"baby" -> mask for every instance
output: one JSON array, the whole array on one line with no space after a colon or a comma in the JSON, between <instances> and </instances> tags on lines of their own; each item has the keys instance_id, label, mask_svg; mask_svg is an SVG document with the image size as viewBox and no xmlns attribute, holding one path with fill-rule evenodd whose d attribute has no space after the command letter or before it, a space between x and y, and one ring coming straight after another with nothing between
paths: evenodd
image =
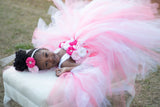
<instances>
[{"instance_id":1,"label":"baby","mask_svg":"<svg viewBox=\"0 0 160 107\"><path fill-rule=\"evenodd\" d=\"M74 67L78 66L79 64L76 63L71 57L66 60L62 62L61 60L62 56L63 56L67 53L66 52L65 50L61 48L59 51L60 52L54 53L45 48L36 48L34 49L33 49L28 52L24 51L25 50L20 50L16 52L16 57L14 62L14 66L16 70L21 71L25 71L23 70L27 69L32 72L38 72L40 70L49 69L53 67L59 67L56 70L56 75L59 76L62 74L62 73L71 71Z\"/></svg>"}]
</instances>

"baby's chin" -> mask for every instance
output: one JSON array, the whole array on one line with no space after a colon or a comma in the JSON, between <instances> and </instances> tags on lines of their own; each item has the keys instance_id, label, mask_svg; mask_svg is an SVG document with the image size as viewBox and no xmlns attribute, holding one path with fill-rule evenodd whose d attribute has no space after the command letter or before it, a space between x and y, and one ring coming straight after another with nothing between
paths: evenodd
<instances>
[{"instance_id":1,"label":"baby's chin","mask_svg":"<svg viewBox=\"0 0 160 107\"><path fill-rule=\"evenodd\" d=\"M58 55L55 55L55 59L58 64L60 60L60 59Z\"/></svg>"},{"instance_id":2,"label":"baby's chin","mask_svg":"<svg viewBox=\"0 0 160 107\"><path fill-rule=\"evenodd\" d=\"M59 62L59 56L55 54L54 56L53 54L53 66L57 66Z\"/></svg>"}]
</instances>

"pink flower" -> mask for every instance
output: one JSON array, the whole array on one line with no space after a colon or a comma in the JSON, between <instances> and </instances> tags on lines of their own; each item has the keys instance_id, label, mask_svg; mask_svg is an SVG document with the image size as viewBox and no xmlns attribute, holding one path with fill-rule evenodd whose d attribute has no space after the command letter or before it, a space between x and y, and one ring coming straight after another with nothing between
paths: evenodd
<instances>
[{"instance_id":1,"label":"pink flower","mask_svg":"<svg viewBox=\"0 0 160 107\"><path fill-rule=\"evenodd\" d=\"M26 63L29 68L33 68L35 65L35 59L31 57L29 57L26 59Z\"/></svg>"},{"instance_id":2,"label":"pink flower","mask_svg":"<svg viewBox=\"0 0 160 107\"><path fill-rule=\"evenodd\" d=\"M69 43L71 47L72 46L77 44L77 40L73 40L75 41Z\"/></svg>"},{"instance_id":3,"label":"pink flower","mask_svg":"<svg viewBox=\"0 0 160 107\"><path fill-rule=\"evenodd\" d=\"M66 51L66 53L70 54L68 55L72 55L72 54L75 49L71 46L72 47L69 47Z\"/></svg>"},{"instance_id":4,"label":"pink flower","mask_svg":"<svg viewBox=\"0 0 160 107\"><path fill-rule=\"evenodd\" d=\"M61 47L63 46L65 42L66 41L62 42L59 44L59 48L63 48Z\"/></svg>"}]
</instances>

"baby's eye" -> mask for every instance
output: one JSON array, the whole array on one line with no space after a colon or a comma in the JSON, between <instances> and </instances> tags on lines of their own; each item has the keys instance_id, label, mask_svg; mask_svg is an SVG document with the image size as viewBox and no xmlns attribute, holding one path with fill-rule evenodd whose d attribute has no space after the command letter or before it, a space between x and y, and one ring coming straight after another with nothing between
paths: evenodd
<instances>
[{"instance_id":1,"label":"baby's eye","mask_svg":"<svg viewBox=\"0 0 160 107\"><path fill-rule=\"evenodd\" d=\"M48 62L45 63L46 67L48 66Z\"/></svg>"},{"instance_id":2,"label":"baby's eye","mask_svg":"<svg viewBox=\"0 0 160 107\"><path fill-rule=\"evenodd\" d=\"M45 53L45 57L48 57L48 53Z\"/></svg>"}]
</instances>

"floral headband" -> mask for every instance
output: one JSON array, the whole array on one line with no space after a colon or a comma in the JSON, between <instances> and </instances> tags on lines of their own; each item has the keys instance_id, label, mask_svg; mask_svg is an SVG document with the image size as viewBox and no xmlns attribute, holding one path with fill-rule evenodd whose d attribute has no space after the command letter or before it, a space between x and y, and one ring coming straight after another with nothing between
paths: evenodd
<instances>
[{"instance_id":1,"label":"floral headband","mask_svg":"<svg viewBox=\"0 0 160 107\"><path fill-rule=\"evenodd\" d=\"M40 50L38 48L34 50L30 58L29 56L26 60L26 65L28 66L28 70L33 73L37 73L39 70L39 68L35 65L36 63L35 59L33 57L36 52L36 51Z\"/></svg>"}]
</instances>

